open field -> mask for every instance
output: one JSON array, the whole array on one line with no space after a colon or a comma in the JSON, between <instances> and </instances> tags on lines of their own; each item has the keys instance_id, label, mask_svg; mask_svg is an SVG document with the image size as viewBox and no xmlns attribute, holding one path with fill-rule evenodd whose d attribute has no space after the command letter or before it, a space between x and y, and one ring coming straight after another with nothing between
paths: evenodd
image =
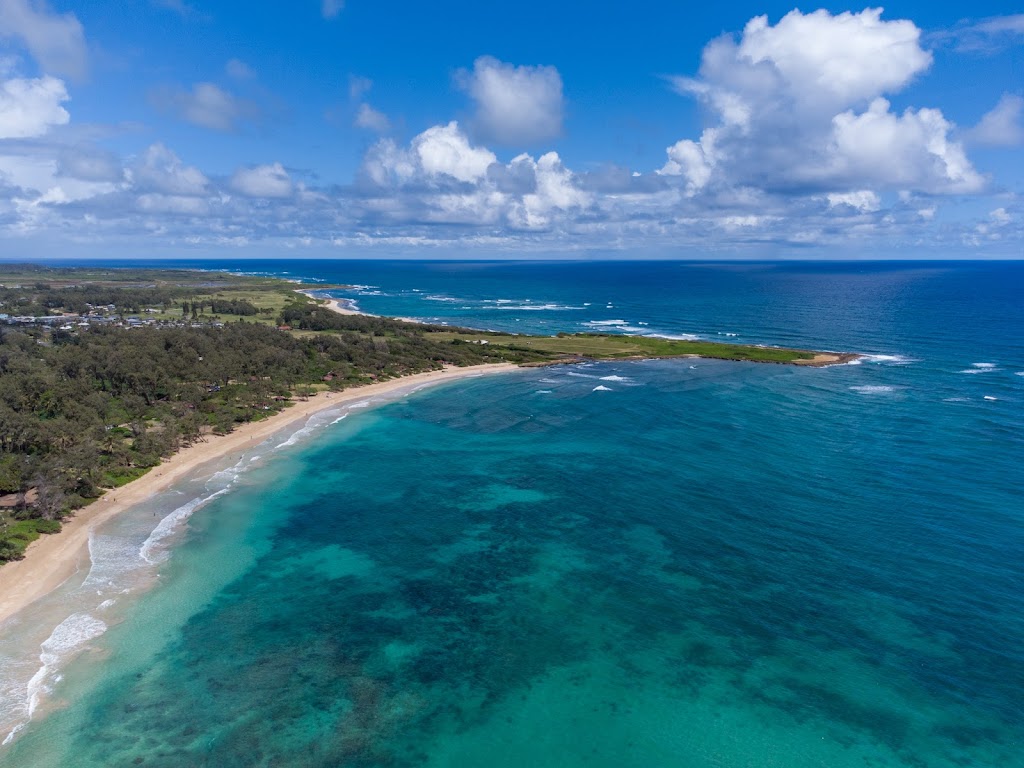
<instances>
[{"instance_id":1,"label":"open field","mask_svg":"<svg viewBox=\"0 0 1024 768\"><path fill-rule=\"evenodd\" d=\"M558 355L599 359L657 358L669 357L694 356L718 359L810 365L824 365L846 362L854 356L791 349L689 340L672 340L659 338L600 334L560 334L556 336L523 336L459 330L430 332L429 337L436 340L480 344Z\"/></svg>"}]
</instances>

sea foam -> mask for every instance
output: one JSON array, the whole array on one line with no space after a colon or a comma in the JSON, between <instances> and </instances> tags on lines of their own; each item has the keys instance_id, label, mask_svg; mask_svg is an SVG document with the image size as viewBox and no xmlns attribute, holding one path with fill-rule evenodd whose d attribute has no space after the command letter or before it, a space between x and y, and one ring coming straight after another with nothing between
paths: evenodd
<instances>
[{"instance_id":1,"label":"sea foam","mask_svg":"<svg viewBox=\"0 0 1024 768\"><path fill-rule=\"evenodd\" d=\"M82 613L74 613L56 626L50 635L41 645L40 661L42 665L27 683L23 702L18 707L22 713L23 720L8 733L2 744L7 745L32 717L38 707L42 697L51 692L53 684L59 680L59 672L68 659L82 650L89 641L103 634L107 629L106 623L88 614Z\"/></svg>"},{"instance_id":2,"label":"sea foam","mask_svg":"<svg viewBox=\"0 0 1024 768\"><path fill-rule=\"evenodd\" d=\"M996 364L985 362L980 362L976 363L972 363L971 368L958 371L962 374L977 374L994 372L999 370Z\"/></svg>"}]
</instances>

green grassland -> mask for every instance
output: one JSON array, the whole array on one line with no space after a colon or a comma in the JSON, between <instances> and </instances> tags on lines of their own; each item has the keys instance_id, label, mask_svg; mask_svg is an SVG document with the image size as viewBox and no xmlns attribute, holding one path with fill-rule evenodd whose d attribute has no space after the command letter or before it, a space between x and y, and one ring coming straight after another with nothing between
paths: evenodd
<instances>
[{"instance_id":1,"label":"green grassland","mask_svg":"<svg viewBox=\"0 0 1024 768\"><path fill-rule=\"evenodd\" d=\"M808 363L815 359L815 353L810 351L712 342L601 334L561 334L557 336L535 336L509 335L458 330L429 332L430 339L479 344L485 341L489 346L531 351L555 357L605 359L662 358L693 356L718 359L781 363Z\"/></svg>"}]
</instances>

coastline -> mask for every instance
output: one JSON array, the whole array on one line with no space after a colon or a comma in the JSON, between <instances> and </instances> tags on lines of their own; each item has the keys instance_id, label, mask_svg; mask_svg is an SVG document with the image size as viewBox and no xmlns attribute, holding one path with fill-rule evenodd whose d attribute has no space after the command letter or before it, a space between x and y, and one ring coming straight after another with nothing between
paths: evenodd
<instances>
[{"instance_id":1,"label":"coastline","mask_svg":"<svg viewBox=\"0 0 1024 768\"><path fill-rule=\"evenodd\" d=\"M760 360L748 360L742 357L713 356L707 359L733 360L739 362L749 362L794 365L802 367L823 368L839 365L845 365L861 359L863 355L859 353L817 351L813 350L792 350L812 354L814 358L788 361ZM557 359L523 364L523 367L540 367L548 365L571 364L591 359L609 359L630 360L688 358L703 358L701 354L672 356L664 356L654 354L612 358L589 358L584 355L577 355L563 359ZM300 293L319 303L337 314L373 317L380 317L354 308L354 302L350 302L351 306L347 305L341 300L315 295L313 290L295 289ZM407 317L391 317L388 319L423 325L423 321Z\"/></svg>"},{"instance_id":2,"label":"coastline","mask_svg":"<svg viewBox=\"0 0 1024 768\"><path fill-rule=\"evenodd\" d=\"M343 315L373 317L381 317L358 309L351 308L355 305L354 301L348 300L352 306L347 305L341 300L328 297L318 296L312 290L302 289L296 289L296 292L304 295L317 302L322 304L335 313ZM397 320L407 323L422 325L424 321L409 317L399 317L388 318L390 319Z\"/></svg>"},{"instance_id":3,"label":"coastline","mask_svg":"<svg viewBox=\"0 0 1024 768\"><path fill-rule=\"evenodd\" d=\"M146 474L117 489L108 490L105 495L81 509L63 525L60 532L42 536L27 548L24 559L8 563L0 568L0 625L89 566L88 545L90 532L104 523L196 470L201 465L231 452L243 449L323 410L370 397L385 395L411 386L435 384L482 374L504 372L517 369L515 364L486 364L459 368L449 367L337 392L322 392L258 422L243 424L227 435L209 437L177 452Z\"/></svg>"}]
</instances>

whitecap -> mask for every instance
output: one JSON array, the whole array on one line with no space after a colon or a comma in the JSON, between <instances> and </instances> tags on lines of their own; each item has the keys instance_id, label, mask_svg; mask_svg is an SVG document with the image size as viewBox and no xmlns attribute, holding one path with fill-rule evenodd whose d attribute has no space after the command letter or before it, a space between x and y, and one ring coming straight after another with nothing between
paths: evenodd
<instances>
[{"instance_id":1,"label":"whitecap","mask_svg":"<svg viewBox=\"0 0 1024 768\"><path fill-rule=\"evenodd\" d=\"M866 394L880 394L893 392L897 389L892 386L884 385L861 385L850 387L851 390Z\"/></svg>"},{"instance_id":2,"label":"whitecap","mask_svg":"<svg viewBox=\"0 0 1024 768\"><path fill-rule=\"evenodd\" d=\"M997 401L998 399L997 397L991 396L987 395L983 397L984 400L989 401Z\"/></svg>"},{"instance_id":3,"label":"whitecap","mask_svg":"<svg viewBox=\"0 0 1024 768\"><path fill-rule=\"evenodd\" d=\"M616 375L609 375L607 376L600 377L600 379L605 381L622 382L628 382L633 380L629 378Z\"/></svg>"},{"instance_id":4,"label":"whitecap","mask_svg":"<svg viewBox=\"0 0 1024 768\"><path fill-rule=\"evenodd\" d=\"M58 670L68 658L82 649L91 640L103 634L108 628L104 622L88 614L82 613L74 613L57 625L47 639L42 643L40 656L41 666L27 684L24 702L20 708L26 719L13 728L1 743L6 746L32 717L44 695L52 692L52 684L59 679Z\"/></svg>"},{"instance_id":5,"label":"whitecap","mask_svg":"<svg viewBox=\"0 0 1024 768\"><path fill-rule=\"evenodd\" d=\"M699 340L700 336L693 334L673 334L651 333L647 335L653 338L659 338L668 340L689 341Z\"/></svg>"},{"instance_id":6,"label":"whitecap","mask_svg":"<svg viewBox=\"0 0 1024 768\"><path fill-rule=\"evenodd\" d=\"M607 387L602 385L599 385L592 390L593 391L613 391L613 390Z\"/></svg>"},{"instance_id":7,"label":"whitecap","mask_svg":"<svg viewBox=\"0 0 1024 768\"><path fill-rule=\"evenodd\" d=\"M611 320L597 320L584 322L584 325L596 327L607 327L627 325L627 321L620 319L613 319Z\"/></svg>"},{"instance_id":8,"label":"whitecap","mask_svg":"<svg viewBox=\"0 0 1024 768\"><path fill-rule=\"evenodd\" d=\"M553 304L524 304L519 305L505 304L495 307L495 309L503 310L522 311L561 311L583 309L581 307Z\"/></svg>"},{"instance_id":9,"label":"whitecap","mask_svg":"<svg viewBox=\"0 0 1024 768\"><path fill-rule=\"evenodd\" d=\"M162 543L174 533L182 523L188 519L197 509L228 492L231 487L230 485L211 494L194 499L163 517L138 550L138 556L150 564L155 564L165 561L168 555L166 551L158 549Z\"/></svg>"},{"instance_id":10,"label":"whitecap","mask_svg":"<svg viewBox=\"0 0 1024 768\"><path fill-rule=\"evenodd\" d=\"M906 357L901 355L883 354L864 354L854 362L858 363L865 361L878 364L895 365L904 365L916 362L913 358Z\"/></svg>"},{"instance_id":11,"label":"whitecap","mask_svg":"<svg viewBox=\"0 0 1024 768\"><path fill-rule=\"evenodd\" d=\"M548 394L552 393L552 390L537 390L536 389L535 394Z\"/></svg>"},{"instance_id":12,"label":"whitecap","mask_svg":"<svg viewBox=\"0 0 1024 768\"><path fill-rule=\"evenodd\" d=\"M569 371L565 373L567 376L581 378L597 379L601 377L591 374L580 373L575 371Z\"/></svg>"}]
</instances>

